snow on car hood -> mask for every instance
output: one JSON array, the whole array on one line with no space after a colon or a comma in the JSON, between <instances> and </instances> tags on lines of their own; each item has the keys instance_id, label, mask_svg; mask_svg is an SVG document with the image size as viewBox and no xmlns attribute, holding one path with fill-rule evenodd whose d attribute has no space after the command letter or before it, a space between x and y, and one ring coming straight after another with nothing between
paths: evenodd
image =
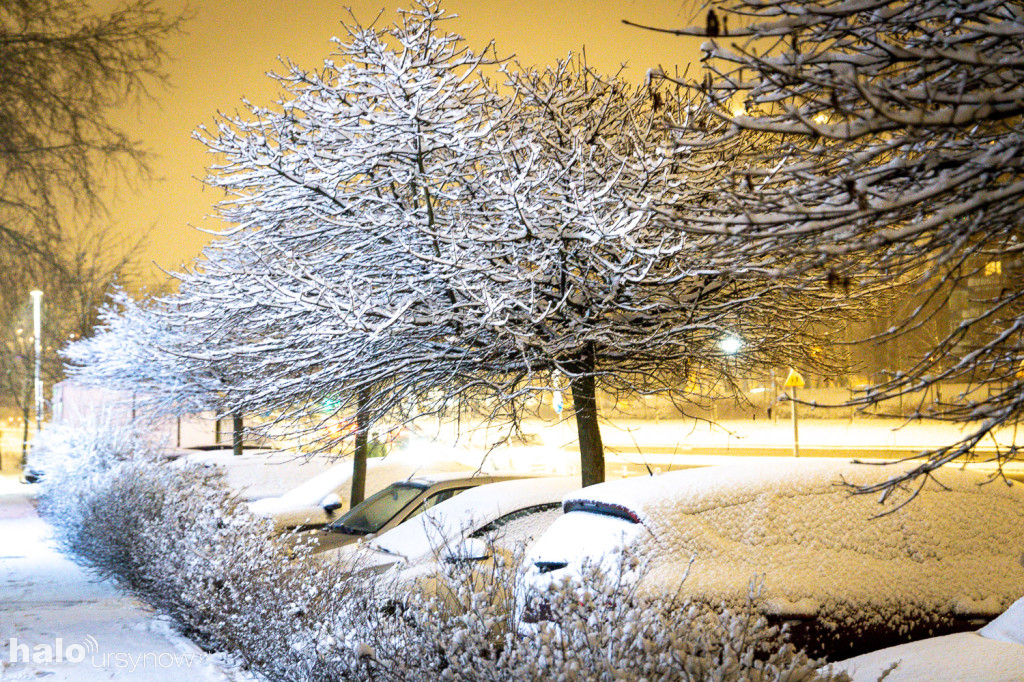
<instances>
[{"instance_id":1,"label":"snow on car hood","mask_svg":"<svg viewBox=\"0 0 1024 682\"><path fill-rule=\"evenodd\" d=\"M841 611L847 603L919 602L964 614L998 614L1024 592L1024 489L997 481L983 487L984 475L952 469L935 472L940 484L929 482L914 501L895 511L895 506L907 499L907 492L898 493L885 505L878 504L879 495L852 495L842 482L861 485L880 481L909 466L885 467L859 465L833 460L794 459L790 462L750 462L604 483L567 496L566 501L580 499L617 504L634 511L645 532L630 532L628 522L614 525L625 543L650 561L651 573L644 579L647 587L675 588L695 555L684 592L718 598L743 598L753 577L764 575L762 598L778 613L808 613L826 607L831 612ZM592 515L576 511L555 522L532 552L532 559L561 561L591 554L592 543L567 516Z\"/></svg>"},{"instance_id":2,"label":"snow on car hood","mask_svg":"<svg viewBox=\"0 0 1024 682\"><path fill-rule=\"evenodd\" d=\"M224 482L230 488L239 492L241 499L254 500L278 496L307 480L330 469L335 463L324 456L305 457L292 452L269 450L250 450L239 456L234 456L231 450L208 452L204 451L194 452L173 461L170 466L177 467L196 465L215 467L224 473Z\"/></svg>"}]
</instances>

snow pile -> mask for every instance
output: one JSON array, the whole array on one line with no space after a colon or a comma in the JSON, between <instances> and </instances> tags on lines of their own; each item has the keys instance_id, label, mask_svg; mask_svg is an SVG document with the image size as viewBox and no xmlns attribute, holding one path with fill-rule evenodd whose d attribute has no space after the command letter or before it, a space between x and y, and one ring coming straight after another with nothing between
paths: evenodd
<instances>
[{"instance_id":1,"label":"snow pile","mask_svg":"<svg viewBox=\"0 0 1024 682\"><path fill-rule=\"evenodd\" d=\"M980 630L979 634L984 637L998 641L1024 645L1024 596L1015 602L1008 610Z\"/></svg>"},{"instance_id":2,"label":"snow pile","mask_svg":"<svg viewBox=\"0 0 1024 682\"><path fill-rule=\"evenodd\" d=\"M989 682L1016 682L1024 677L1024 598L1017 601L1004 613L977 632L968 632L926 639L880 650L839 662L830 667L834 671L843 671L851 675L855 682L872 682L882 678L885 670L894 669L883 678L890 682L911 682L928 679L941 679L951 682L974 682L978 680Z\"/></svg>"},{"instance_id":3,"label":"snow pile","mask_svg":"<svg viewBox=\"0 0 1024 682\"><path fill-rule=\"evenodd\" d=\"M965 632L912 642L858 656L832 665L828 668L833 673L845 672L856 682L921 682L927 680L941 680L945 682L1019 682L1024 676L1024 646L990 639L973 632Z\"/></svg>"},{"instance_id":4,"label":"snow pile","mask_svg":"<svg viewBox=\"0 0 1024 682\"><path fill-rule=\"evenodd\" d=\"M988 682L1016 682L1024 678L1024 598L1017 600L1008 610L976 633L968 632L932 638L875 651L844 660L830 667L830 670L847 672L856 682L873 682L882 678L887 669L894 669L884 678L890 682L909 682L941 678L949 682L974 682L979 679Z\"/></svg>"}]
</instances>

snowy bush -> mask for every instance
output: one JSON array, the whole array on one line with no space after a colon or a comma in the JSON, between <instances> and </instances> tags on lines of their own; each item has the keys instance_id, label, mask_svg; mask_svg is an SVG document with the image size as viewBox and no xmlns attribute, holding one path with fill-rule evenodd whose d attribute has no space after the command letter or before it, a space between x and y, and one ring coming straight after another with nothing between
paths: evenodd
<instances>
[{"instance_id":1,"label":"snowy bush","mask_svg":"<svg viewBox=\"0 0 1024 682\"><path fill-rule=\"evenodd\" d=\"M535 624L522 622L523 608L513 608L513 586L518 583L521 557L491 564L445 563L418 588L390 582L388 576L377 576L351 598L362 603L337 630L342 635L332 638L331 662L344 678L384 680L662 680L841 681L849 678L818 671L821 662L812 660L785 642L784 633L768 624L751 603L739 609L715 609L680 598L645 600L624 589L619 580L596 568L586 571L579 583L562 583L541 596L549 619ZM633 571L647 570L639 562L627 557Z\"/></svg>"},{"instance_id":2,"label":"snowy bush","mask_svg":"<svg viewBox=\"0 0 1024 682\"><path fill-rule=\"evenodd\" d=\"M221 651L269 680L623 680L630 679L798 681L847 679L818 672L818 664L796 650L750 606L713 609L676 597L642 600L615 577L647 570L628 555L618 570L586 569L577 582L555 585L541 596L549 621L523 623L523 613L540 608L515 592L521 576L521 554L492 550L493 562L437 562L438 569L413 582L398 579L398 572L370 572L358 564L315 560L295 538L273 536L270 521L253 517L209 469L166 467L140 442L135 455L124 448L130 434L82 433L49 438L49 456L56 462L63 447L64 465L49 469L41 507L56 528L58 540L101 575L114 578L178 623L182 630L206 648Z\"/></svg>"},{"instance_id":3,"label":"snowy bush","mask_svg":"<svg viewBox=\"0 0 1024 682\"><path fill-rule=\"evenodd\" d=\"M98 413L81 424L72 426L51 423L35 437L32 444L32 462L34 467L42 471L46 477L45 488L74 491L79 489L80 484L88 485L90 477L104 474L118 464L129 461L156 461L161 451L161 446L144 436L144 427L134 423L125 424ZM51 502L55 499L48 494L46 499Z\"/></svg>"},{"instance_id":4,"label":"snowy bush","mask_svg":"<svg viewBox=\"0 0 1024 682\"><path fill-rule=\"evenodd\" d=\"M337 598L344 585L331 578L334 568L306 560L304 548L288 549L289 538L272 537L270 521L252 516L210 470L196 467L169 467L157 459L153 448L124 429L53 432L46 443L46 478L40 508L54 526L59 543L101 576L113 578L161 611L171 616L185 632L207 648L224 650L249 667L273 679L315 679L316 657L311 657L295 634L316 631L316 622L335 621Z\"/></svg>"}]
</instances>

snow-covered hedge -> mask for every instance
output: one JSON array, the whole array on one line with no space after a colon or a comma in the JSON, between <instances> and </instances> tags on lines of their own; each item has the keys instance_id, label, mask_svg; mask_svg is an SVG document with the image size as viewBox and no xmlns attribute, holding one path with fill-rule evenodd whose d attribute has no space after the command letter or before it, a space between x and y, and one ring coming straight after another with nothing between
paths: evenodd
<instances>
[{"instance_id":1,"label":"snow-covered hedge","mask_svg":"<svg viewBox=\"0 0 1024 682\"><path fill-rule=\"evenodd\" d=\"M608 680L632 679L797 681L845 679L816 673L817 664L793 649L751 609L716 611L679 601L649 603L624 593L604 575L596 571L587 574L584 589L565 587L544 596L559 622L522 627L513 591L520 565L516 559L486 564L446 564L420 588L397 583L387 574L358 579L351 577L352 566L313 561L271 532L270 522L253 517L207 469L167 467L141 442L136 457L123 447L134 438L130 433L113 434L96 432L89 443L86 434L53 434L46 445L46 483L41 505L63 545L101 575L112 577L176 620L183 630L207 648L224 651L246 667L271 680L527 680L531 679Z\"/></svg>"},{"instance_id":2,"label":"snow-covered hedge","mask_svg":"<svg viewBox=\"0 0 1024 682\"><path fill-rule=\"evenodd\" d=\"M274 679L312 679L316 661L296 645L296 636L308 630L310 622L335 620L338 600L328 567L304 560L286 548L286 538L273 538L271 521L251 515L210 468L171 467L159 460L153 448L128 427L52 433L38 451L45 476L40 509L54 527L59 543L103 577L112 577L153 606L172 617L188 635L207 648L227 651L246 666ZM123 448L125 442L134 445L134 450Z\"/></svg>"},{"instance_id":3,"label":"snow-covered hedge","mask_svg":"<svg viewBox=\"0 0 1024 682\"><path fill-rule=\"evenodd\" d=\"M523 623L524 603L517 606L511 590L521 569L517 560L475 569L473 564L445 565L428 582L430 591L395 590L380 578L352 596L366 605L353 611L349 626L327 652L347 679L492 681L515 680L574 680L791 681L843 681L848 677L819 672L820 663L795 650L751 607L731 610L711 609L682 598L657 601L644 600L597 568L585 571L581 583L562 585L542 595L545 610L553 618L536 623ZM634 558L626 556L632 570L645 570ZM528 610L536 611L537 603L533 598Z\"/></svg>"}]
</instances>

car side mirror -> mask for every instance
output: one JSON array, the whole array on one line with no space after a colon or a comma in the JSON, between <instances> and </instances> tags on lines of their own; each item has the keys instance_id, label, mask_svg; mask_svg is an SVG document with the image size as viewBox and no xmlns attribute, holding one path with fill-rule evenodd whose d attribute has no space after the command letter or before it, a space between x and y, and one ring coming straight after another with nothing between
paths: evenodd
<instances>
[{"instance_id":1,"label":"car side mirror","mask_svg":"<svg viewBox=\"0 0 1024 682\"><path fill-rule=\"evenodd\" d=\"M343 505L339 496L335 493L331 493L322 499L320 505L328 516L333 516L334 512L341 508Z\"/></svg>"},{"instance_id":2,"label":"car side mirror","mask_svg":"<svg viewBox=\"0 0 1024 682\"><path fill-rule=\"evenodd\" d=\"M446 550L444 557L445 563L454 563L480 561L490 558L491 554L488 546L486 542L478 538L466 538L462 543Z\"/></svg>"}]
</instances>

